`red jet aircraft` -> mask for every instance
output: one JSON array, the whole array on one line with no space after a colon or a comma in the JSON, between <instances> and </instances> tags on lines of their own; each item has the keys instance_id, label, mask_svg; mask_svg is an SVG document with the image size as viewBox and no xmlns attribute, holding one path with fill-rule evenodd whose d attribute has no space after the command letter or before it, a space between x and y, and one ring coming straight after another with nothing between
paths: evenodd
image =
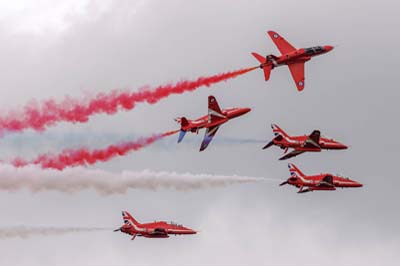
<instances>
[{"instance_id":1,"label":"red jet aircraft","mask_svg":"<svg viewBox=\"0 0 400 266\"><path fill-rule=\"evenodd\" d=\"M233 118L244 115L252 109L248 108L232 108L221 110L214 96L209 96L208 99L208 115L207 115L195 120L189 120L184 117L178 118L174 120L181 124L180 135L179 133L178 144L182 141L187 131L198 133L201 128L206 128L205 136L201 144L200 151L205 150L215 135L220 126L228 121Z\"/></svg>"},{"instance_id":2,"label":"red jet aircraft","mask_svg":"<svg viewBox=\"0 0 400 266\"><path fill-rule=\"evenodd\" d=\"M122 216L124 221L124 225L118 229L114 230L114 232L120 231L124 233L132 236L131 240L133 240L138 236L142 236L148 238L167 238L171 235L179 235L196 234L197 232L193 230L174 223L168 223L164 221L160 221L149 223L142 224L138 222L126 211L122 211Z\"/></svg>"},{"instance_id":3,"label":"red jet aircraft","mask_svg":"<svg viewBox=\"0 0 400 266\"><path fill-rule=\"evenodd\" d=\"M279 50L282 56L268 55L265 57L256 53L251 54L261 63L260 68L263 69L266 81L269 80L271 70L276 67L284 65L287 65L296 84L298 91L302 91L305 85L304 80L305 80L304 69L305 62L309 61L312 57L327 53L333 49L333 46L325 45L327 46L319 46L308 48L303 48L297 49L293 46L277 33L273 31L268 31L269 35Z\"/></svg>"},{"instance_id":4,"label":"red jet aircraft","mask_svg":"<svg viewBox=\"0 0 400 266\"><path fill-rule=\"evenodd\" d=\"M330 190L328 191L336 190L336 187L342 187L340 188L351 187L362 187L362 184L345 177L337 176L330 174L324 173L326 174L322 174L311 176L307 176L302 173L293 163L288 165L291 177L284 182L279 185L281 186L289 184L301 189L297 192L300 193L310 192L316 190Z\"/></svg>"},{"instance_id":5,"label":"red jet aircraft","mask_svg":"<svg viewBox=\"0 0 400 266\"><path fill-rule=\"evenodd\" d=\"M290 136L286 133L276 124L271 124L275 138L262 148L266 149L274 145L278 146L282 149L285 149L285 154L289 148L293 148L294 150L280 158L279 160L283 160L294 157L301 154L305 152L319 152L323 149L328 150L338 150L347 149L347 146L337 141L325 137L321 137L320 130L314 130L310 135L298 136Z\"/></svg>"}]
</instances>

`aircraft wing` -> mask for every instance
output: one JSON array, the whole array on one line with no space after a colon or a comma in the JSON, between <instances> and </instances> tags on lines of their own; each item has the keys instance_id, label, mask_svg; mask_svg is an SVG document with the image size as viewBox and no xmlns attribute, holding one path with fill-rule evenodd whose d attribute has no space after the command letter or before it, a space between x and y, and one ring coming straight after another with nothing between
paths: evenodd
<instances>
[{"instance_id":1,"label":"aircraft wing","mask_svg":"<svg viewBox=\"0 0 400 266\"><path fill-rule=\"evenodd\" d=\"M277 33L273 31L268 31L268 34L281 53L282 55L298 50L294 47L287 41L281 36Z\"/></svg>"},{"instance_id":2,"label":"aircraft wing","mask_svg":"<svg viewBox=\"0 0 400 266\"><path fill-rule=\"evenodd\" d=\"M304 67L305 63L303 62L299 63L289 64L288 66L291 73L292 77L296 84L298 91L302 91L304 88L304 82L305 78L304 71Z\"/></svg>"},{"instance_id":3,"label":"aircraft wing","mask_svg":"<svg viewBox=\"0 0 400 266\"><path fill-rule=\"evenodd\" d=\"M206 149L209 144L212 140L219 128L219 125L215 126L213 126L206 129L205 135L203 140L201 144L200 151L202 151Z\"/></svg>"},{"instance_id":4,"label":"aircraft wing","mask_svg":"<svg viewBox=\"0 0 400 266\"><path fill-rule=\"evenodd\" d=\"M320 139L320 131L318 130L314 130L305 141L303 145L303 147L316 148L320 149L319 141Z\"/></svg>"},{"instance_id":5,"label":"aircraft wing","mask_svg":"<svg viewBox=\"0 0 400 266\"><path fill-rule=\"evenodd\" d=\"M334 187L333 181L333 177L330 175L326 175L317 185L317 187Z\"/></svg>"},{"instance_id":6,"label":"aircraft wing","mask_svg":"<svg viewBox=\"0 0 400 266\"><path fill-rule=\"evenodd\" d=\"M296 156L301 154L305 152L306 151L293 150L293 151L285 155L278 160L285 160Z\"/></svg>"}]
</instances>

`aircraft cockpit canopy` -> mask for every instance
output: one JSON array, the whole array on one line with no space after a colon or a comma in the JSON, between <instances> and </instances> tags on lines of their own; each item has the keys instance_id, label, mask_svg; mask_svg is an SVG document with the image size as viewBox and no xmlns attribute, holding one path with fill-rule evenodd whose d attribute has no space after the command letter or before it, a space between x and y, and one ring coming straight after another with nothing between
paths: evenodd
<instances>
[{"instance_id":1,"label":"aircraft cockpit canopy","mask_svg":"<svg viewBox=\"0 0 400 266\"><path fill-rule=\"evenodd\" d=\"M336 176L337 176L344 179L349 180L350 180L350 178L343 176L339 174L336 174Z\"/></svg>"},{"instance_id":2,"label":"aircraft cockpit canopy","mask_svg":"<svg viewBox=\"0 0 400 266\"><path fill-rule=\"evenodd\" d=\"M305 48L304 50L306 54L311 55L320 53L324 51L324 48L321 46L317 46L315 47Z\"/></svg>"},{"instance_id":3,"label":"aircraft cockpit canopy","mask_svg":"<svg viewBox=\"0 0 400 266\"><path fill-rule=\"evenodd\" d=\"M183 225L176 223L172 221L169 223L169 224L173 226L179 227L183 227Z\"/></svg>"},{"instance_id":4,"label":"aircraft cockpit canopy","mask_svg":"<svg viewBox=\"0 0 400 266\"><path fill-rule=\"evenodd\" d=\"M333 141L335 140L331 137L327 135L322 135L319 137L323 138Z\"/></svg>"}]
</instances>

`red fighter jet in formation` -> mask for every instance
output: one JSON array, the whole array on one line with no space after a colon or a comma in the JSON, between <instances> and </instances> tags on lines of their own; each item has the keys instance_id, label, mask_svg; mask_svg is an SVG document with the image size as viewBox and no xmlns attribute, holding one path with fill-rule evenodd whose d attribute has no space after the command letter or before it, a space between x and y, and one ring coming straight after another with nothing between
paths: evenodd
<instances>
[{"instance_id":1,"label":"red fighter jet in formation","mask_svg":"<svg viewBox=\"0 0 400 266\"><path fill-rule=\"evenodd\" d=\"M206 130L204 138L201 144L200 151L205 150L215 135L220 126L228 121L233 118L241 116L245 114L251 110L250 108L230 108L221 110L214 96L209 96L208 99L208 115L207 115L195 120L189 120L185 117L175 118L176 121L181 124L180 135L179 133L178 144L182 141L187 131L198 133L200 129L205 128Z\"/></svg>"},{"instance_id":2,"label":"red fighter jet in formation","mask_svg":"<svg viewBox=\"0 0 400 266\"><path fill-rule=\"evenodd\" d=\"M326 174L328 173L311 176L307 176L302 173L293 163L288 165L291 177L284 182L279 185L281 186L289 184L301 189L297 193L302 193L309 192L317 190L330 190L328 191L336 190L337 187L341 188L350 187L362 187L362 184L345 177L330 174Z\"/></svg>"},{"instance_id":3,"label":"red fighter jet in formation","mask_svg":"<svg viewBox=\"0 0 400 266\"><path fill-rule=\"evenodd\" d=\"M273 31L268 31L269 35L281 53L281 56L269 55L265 57L256 53L251 54L261 63L260 68L263 69L266 81L269 80L271 70L276 67L284 65L287 65L296 84L298 91L302 91L305 85L304 80L305 80L304 69L305 62L309 61L312 57L327 53L333 49L333 46L325 45L327 46L318 46L309 48L305 48L297 49L293 46L277 33Z\"/></svg>"},{"instance_id":4,"label":"red fighter jet in formation","mask_svg":"<svg viewBox=\"0 0 400 266\"><path fill-rule=\"evenodd\" d=\"M138 222L126 211L122 211L122 216L124 221L124 225L117 229L113 231L115 232L120 231L124 233L132 236L131 240L135 240L136 236L140 236L148 238L167 238L171 235L181 235L196 234L197 232L193 230L174 223L168 223L164 221L160 221L149 223L142 224Z\"/></svg>"},{"instance_id":5,"label":"red fighter jet in formation","mask_svg":"<svg viewBox=\"0 0 400 266\"><path fill-rule=\"evenodd\" d=\"M322 137L319 130L314 130L310 135L298 136L290 136L286 133L276 124L271 124L275 138L262 148L266 149L274 145L281 147L279 148L285 149L285 154L289 148L293 148L294 150L280 158L279 160L283 160L294 157L301 154L305 152L319 152L323 149L328 150L340 150L347 149L347 146L335 140Z\"/></svg>"}]
</instances>

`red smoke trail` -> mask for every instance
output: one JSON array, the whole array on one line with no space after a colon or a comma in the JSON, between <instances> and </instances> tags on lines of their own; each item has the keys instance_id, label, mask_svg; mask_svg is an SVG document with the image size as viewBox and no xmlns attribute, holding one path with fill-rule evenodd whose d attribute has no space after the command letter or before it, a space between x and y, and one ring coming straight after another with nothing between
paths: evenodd
<instances>
[{"instance_id":1,"label":"red smoke trail","mask_svg":"<svg viewBox=\"0 0 400 266\"><path fill-rule=\"evenodd\" d=\"M51 168L61 170L67 167L92 165L100 161L105 162L117 156L122 156L131 151L139 150L151 144L160 139L177 133L180 130L176 130L161 134L157 134L147 138L142 138L136 141L128 142L116 145L111 145L104 149L99 149L91 151L86 148L64 150L59 155L45 154L39 155L37 158L31 161L26 161L22 159L18 158L12 161L12 164L16 167L22 167L31 164L40 165L44 169Z\"/></svg>"},{"instance_id":2,"label":"red smoke trail","mask_svg":"<svg viewBox=\"0 0 400 266\"><path fill-rule=\"evenodd\" d=\"M257 68L258 67L254 67L206 77L201 77L195 80L186 80L173 84L159 86L153 89L146 88L135 92L126 92L115 90L107 94L103 93L98 94L92 98L87 99L83 101L72 99L68 97L58 103L53 100L47 100L40 103L32 102L24 107L22 111L10 112L5 116L0 117L0 133L7 131L21 131L25 129L32 129L40 131L61 121L66 121L74 123L81 122L79 123L87 122L91 115L103 113L110 114L116 113L119 109L130 110L134 108L137 103L146 102L150 104L155 104L160 100L174 94L181 94L185 92L193 91L202 86L210 86L213 84L228 80L244 74Z\"/></svg>"}]
</instances>

